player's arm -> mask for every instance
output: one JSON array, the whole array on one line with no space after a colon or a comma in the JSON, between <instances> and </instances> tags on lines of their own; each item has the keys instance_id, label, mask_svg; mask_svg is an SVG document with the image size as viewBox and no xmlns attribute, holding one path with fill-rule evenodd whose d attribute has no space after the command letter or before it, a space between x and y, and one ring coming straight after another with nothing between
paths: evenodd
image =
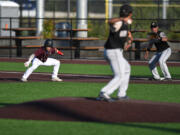
<instances>
[{"instance_id":1,"label":"player's arm","mask_svg":"<svg viewBox=\"0 0 180 135\"><path fill-rule=\"evenodd\" d=\"M146 51L144 57L146 59L148 59L149 55L149 51L150 52L152 47L155 42L154 39L150 39L148 43L148 48L147 46Z\"/></svg>"},{"instance_id":2,"label":"player's arm","mask_svg":"<svg viewBox=\"0 0 180 135\"><path fill-rule=\"evenodd\" d=\"M144 56L145 59L148 59L149 55L149 51L147 49Z\"/></svg>"},{"instance_id":3,"label":"player's arm","mask_svg":"<svg viewBox=\"0 0 180 135\"><path fill-rule=\"evenodd\" d=\"M163 32L161 32L160 35L160 39L165 42L169 41L168 40L168 39L165 33Z\"/></svg>"},{"instance_id":4,"label":"player's arm","mask_svg":"<svg viewBox=\"0 0 180 135\"><path fill-rule=\"evenodd\" d=\"M41 48L38 49L34 52L36 53L31 54L29 57L28 62L27 60L24 64L25 67L29 67L29 66L34 58L42 54Z\"/></svg>"},{"instance_id":5,"label":"player's arm","mask_svg":"<svg viewBox=\"0 0 180 135\"><path fill-rule=\"evenodd\" d=\"M130 31L128 31L128 33L127 44L125 45L124 50L128 50L131 46L133 41L133 37Z\"/></svg>"},{"instance_id":6,"label":"player's arm","mask_svg":"<svg viewBox=\"0 0 180 135\"><path fill-rule=\"evenodd\" d=\"M121 18L113 18L109 20L108 21L109 24L114 24L114 23L124 20Z\"/></svg>"},{"instance_id":7,"label":"player's arm","mask_svg":"<svg viewBox=\"0 0 180 135\"><path fill-rule=\"evenodd\" d=\"M149 53L150 52L152 47L154 43L154 41L152 40L150 40L147 48L146 47L146 51L144 57L146 59L148 59Z\"/></svg>"},{"instance_id":8,"label":"player's arm","mask_svg":"<svg viewBox=\"0 0 180 135\"><path fill-rule=\"evenodd\" d=\"M35 54L31 54L28 59L29 60L25 62L24 65L25 67L29 67L29 66L31 62L35 57Z\"/></svg>"},{"instance_id":9,"label":"player's arm","mask_svg":"<svg viewBox=\"0 0 180 135\"><path fill-rule=\"evenodd\" d=\"M54 48L56 53L62 56L65 54L56 48Z\"/></svg>"},{"instance_id":10,"label":"player's arm","mask_svg":"<svg viewBox=\"0 0 180 135\"><path fill-rule=\"evenodd\" d=\"M115 19L110 19L113 21L109 22L110 27L110 31L114 33L114 32L118 32L121 28L123 23L119 18L113 18Z\"/></svg>"}]
</instances>

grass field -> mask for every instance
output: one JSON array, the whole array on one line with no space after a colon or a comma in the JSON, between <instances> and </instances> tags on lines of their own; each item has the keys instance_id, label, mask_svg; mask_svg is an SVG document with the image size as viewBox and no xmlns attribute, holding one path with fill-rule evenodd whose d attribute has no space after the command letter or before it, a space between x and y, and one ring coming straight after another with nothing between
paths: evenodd
<instances>
[{"instance_id":1,"label":"grass field","mask_svg":"<svg viewBox=\"0 0 180 135\"><path fill-rule=\"evenodd\" d=\"M59 73L64 73L81 74L90 74L107 75L111 75L112 73L109 65L97 65L91 64L93 65L87 64L61 64L61 69L60 67ZM23 71L23 73L26 69L23 65L23 63L7 62L0 62L0 71ZM134 76L146 76L151 77L151 74L149 69L148 66L131 66L131 75ZM170 72L173 78L179 78L180 80L180 72L179 67L169 67ZM47 67L41 66L34 72L52 72L53 68L51 67ZM159 73L162 75L161 71L159 69Z\"/></svg>"},{"instance_id":2,"label":"grass field","mask_svg":"<svg viewBox=\"0 0 180 135\"><path fill-rule=\"evenodd\" d=\"M110 123L103 123L81 122L65 122L43 121L17 120L4 119L0 119L0 135L24 135L22 134L31 135L60 135L58 134L66 135L74 135L72 134L81 135L118 135L141 135L176 135L180 134L180 123L118 123L114 124ZM14 104L36 100L48 98L61 97L96 97L101 89L106 83L86 83L64 82L45 82L34 82L22 83L0 83L0 107L3 107L7 105ZM129 84L128 95L132 99L148 100L166 102L171 102L180 103L180 85L166 84ZM98 65L62 64L61 68L60 73L67 73L90 74L99 74L108 75L112 74L110 69L108 65ZM23 63L14 63L0 62L0 70L13 71L24 71ZM151 76L150 72L148 68L144 66L132 66L132 75ZM171 67L169 71L173 72L173 77L180 78L180 72L178 67ZM51 72L53 68L47 67L42 67L37 70L37 72ZM115 96L116 92L112 95Z\"/></svg>"}]
</instances>

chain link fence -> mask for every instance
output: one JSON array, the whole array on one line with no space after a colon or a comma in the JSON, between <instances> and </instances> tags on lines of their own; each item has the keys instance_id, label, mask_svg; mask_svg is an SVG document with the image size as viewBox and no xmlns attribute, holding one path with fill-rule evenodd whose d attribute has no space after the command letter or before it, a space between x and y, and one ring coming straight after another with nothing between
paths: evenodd
<instances>
[{"instance_id":1,"label":"chain link fence","mask_svg":"<svg viewBox=\"0 0 180 135\"><path fill-rule=\"evenodd\" d=\"M119 9L121 5L125 3L129 3L133 8L133 23L129 29L137 32L133 32L133 38L147 38L147 34L150 29L150 23L153 21L157 21L159 24L161 30L165 31L169 39L179 41L175 42L170 43L170 44L174 51L171 60L176 60L176 61L180 59L179 53L180 47L179 48L180 32L180 0L119 0L112 0L113 10L113 17L118 17ZM87 20L88 24L88 37L95 37L99 38L99 41L95 41L83 43L82 45L86 44L88 46L103 46L108 36L109 32L109 27L106 20L106 4L110 1L102 0L88 0L88 16ZM44 22L50 21L52 22L51 26L55 28L57 24L62 23L69 23L72 28L76 28L77 23L76 12L77 5L76 4L76 0L45 0L45 18L43 18ZM18 19L19 23L20 23L20 27L31 28L35 28L37 19L35 15L36 5L36 0L30 0L26 1L22 0L13 0L20 4L20 18L11 18L12 21ZM88 51L82 52L81 58L86 58L85 54L89 54L86 56L89 57L103 59L103 51L101 50L92 51ZM23 36L36 36L36 31L22 31L21 34ZM35 44L41 44L37 40L35 41L30 41L26 42L24 40L22 45ZM135 59L135 52L128 52L127 55L128 59ZM166 19L163 19L163 2L166 2ZM9 47L9 42L3 41L3 47L6 43ZM139 44L142 47L144 47L146 43L143 42ZM143 60L142 55L136 58L139 60ZM55 36L57 35L57 32L53 31ZM6 18L1 18L2 20ZM25 55L22 57L26 57Z\"/></svg>"}]
</instances>

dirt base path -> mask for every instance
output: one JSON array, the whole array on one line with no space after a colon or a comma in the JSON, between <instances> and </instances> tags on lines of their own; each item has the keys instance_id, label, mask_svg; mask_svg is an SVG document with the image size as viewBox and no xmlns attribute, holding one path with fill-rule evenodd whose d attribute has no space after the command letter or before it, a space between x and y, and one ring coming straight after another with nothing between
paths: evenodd
<instances>
[{"instance_id":1,"label":"dirt base path","mask_svg":"<svg viewBox=\"0 0 180 135\"><path fill-rule=\"evenodd\" d=\"M106 82L106 83L112 79L112 76L96 75L87 75L69 74L59 74L59 77L63 79L64 82L94 82L99 83ZM23 74L23 72L14 72L4 71L0 71L0 82L21 82L21 80L20 80ZM166 81L153 81L148 79L150 78L146 77L137 77L131 76L130 81L130 83L134 83L151 84L180 84L180 80ZM34 73L28 78L29 82L36 82L51 81L51 74L49 73Z\"/></svg>"},{"instance_id":2,"label":"dirt base path","mask_svg":"<svg viewBox=\"0 0 180 135\"><path fill-rule=\"evenodd\" d=\"M180 104L170 103L164 103L147 101L133 100L126 100L113 102L97 101L93 98L79 98L65 97L63 98L55 98L36 101L4 107L5 108L0 108L0 118L20 119L27 120L39 120L62 121L75 121L98 122L113 122L111 123L118 122L180 122Z\"/></svg>"}]
</instances>

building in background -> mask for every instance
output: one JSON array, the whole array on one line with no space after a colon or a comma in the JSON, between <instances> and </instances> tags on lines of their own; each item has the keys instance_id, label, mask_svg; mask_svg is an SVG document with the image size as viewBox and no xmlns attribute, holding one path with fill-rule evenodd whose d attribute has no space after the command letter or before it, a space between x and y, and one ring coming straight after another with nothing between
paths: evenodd
<instances>
[{"instance_id":1,"label":"building in background","mask_svg":"<svg viewBox=\"0 0 180 135\"><path fill-rule=\"evenodd\" d=\"M19 5L17 3L10 1L0 1L0 15L1 19L0 24L0 36L10 36L10 31L3 30L3 28L15 28L19 27ZM15 33L13 32L11 32L11 36L14 36Z\"/></svg>"}]
</instances>

